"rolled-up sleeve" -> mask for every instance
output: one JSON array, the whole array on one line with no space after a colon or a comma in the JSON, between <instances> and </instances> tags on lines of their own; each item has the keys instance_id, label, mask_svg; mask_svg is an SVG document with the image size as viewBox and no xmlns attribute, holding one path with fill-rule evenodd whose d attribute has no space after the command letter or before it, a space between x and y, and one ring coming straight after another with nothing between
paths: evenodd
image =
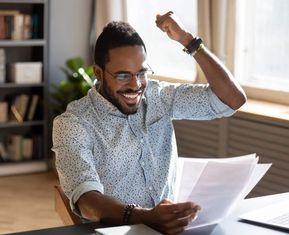
<instances>
[{"instance_id":1,"label":"rolled-up sleeve","mask_svg":"<svg viewBox=\"0 0 289 235\"><path fill-rule=\"evenodd\" d=\"M237 111L233 109L221 101L218 97L211 89L209 86L208 91L208 95L210 102L212 110L214 110L214 113L221 115L217 117L223 117L228 117L232 115Z\"/></svg>"},{"instance_id":2,"label":"rolled-up sleeve","mask_svg":"<svg viewBox=\"0 0 289 235\"><path fill-rule=\"evenodd\" d=\"M70 200L70 204L72 209L75 213L79 214L75 204L81 195L89 191L98 191L102 193L104 190L95 167L95 160L92 153L93 142L92 144L90 133L90 129L78 120L78 118L66 116L59 116L54 120L53 127L53 146L52 150L55 152L56 160L55 164L59 175L60 183L65 193Z\"/></svg>"},{"instance_id":3,"label":"rolled-up sleeve","mask_svg":"<svg viewBox=\"0 0 289 235\"><path fill-rule=\"evenodd\" d=\"M173 119L203 120L209 120L217 118L227 117L232 115L235 111L227 105L220 100L211 89L209 85L205 84L190 84L166 85L163 83L159 87L160 91L159 92L164 108L171 115Z\"/></svg>"}]
</instances>

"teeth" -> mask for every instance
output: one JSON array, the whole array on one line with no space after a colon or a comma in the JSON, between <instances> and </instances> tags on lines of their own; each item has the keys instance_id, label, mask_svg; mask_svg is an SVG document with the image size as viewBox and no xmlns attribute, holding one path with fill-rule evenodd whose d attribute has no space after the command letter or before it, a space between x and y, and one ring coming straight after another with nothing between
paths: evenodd
<instances>
[{"instance_id":1,"label":"teeth","mask_svg":"<svg viewBox=\"0 0 289 235\"><path fill-rule=\"evenodd\" d=\"M131 99L135 99L139 94L123 94L123 96L125 96L127 98Z\"/></svg>"}]
</instances>

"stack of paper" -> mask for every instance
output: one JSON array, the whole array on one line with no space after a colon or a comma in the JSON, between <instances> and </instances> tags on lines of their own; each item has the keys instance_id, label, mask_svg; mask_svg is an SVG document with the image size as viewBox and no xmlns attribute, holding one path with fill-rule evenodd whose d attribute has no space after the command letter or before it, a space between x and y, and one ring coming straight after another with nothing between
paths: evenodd
<instances>
[{"instance_id":1,"label":"stack of paper","mask_svg":"<svg viewBox=\"0 0 289 235\"><path fill-rule=\"evenodd\" d=\"M177 189L177 193L176 197L178 202L191 201L200 205L202 209L200 211L196 220L188 226L188 229L195 228L218 223L231 212L235 205L248 194L264 175L272 164L258 164L258 157L254 154L244 156L231 158L217 159L206 159L180 158L178 164Z\"/></svg>"}]
</instances>

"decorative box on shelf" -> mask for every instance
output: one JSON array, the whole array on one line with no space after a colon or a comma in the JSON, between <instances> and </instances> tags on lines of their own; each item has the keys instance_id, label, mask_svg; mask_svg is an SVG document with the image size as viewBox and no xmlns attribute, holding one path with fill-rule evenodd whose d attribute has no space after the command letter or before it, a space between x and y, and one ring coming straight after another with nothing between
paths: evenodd
<instances>
[{"instance_id":1,"label":"decorative box on shelf","mask_svg":"<svg viewBox=\"0 0 289 235\"><path fill-rule=\"evenodd\" d=\"M10 75L9 78L9 82L20 83L41 83L42 81L42 62L18 62L16 63L11 63L9 67L9 71Z\"/></svg>"}]
</instances>

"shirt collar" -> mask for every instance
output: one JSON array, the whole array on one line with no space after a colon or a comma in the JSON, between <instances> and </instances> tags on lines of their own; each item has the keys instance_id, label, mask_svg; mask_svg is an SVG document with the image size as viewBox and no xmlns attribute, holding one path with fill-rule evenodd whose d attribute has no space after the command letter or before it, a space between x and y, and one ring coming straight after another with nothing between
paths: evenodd
<instances>
[{"instance_id":1,"label":"shirt collar","mask_svg":"<svg viewBox=\"0 0 289 235\"><path fill-rule=\"evenodd\" d=\"M93 107L97 114L103 118L105 118L108 114L117 112L118 110L117 108L101 95L97 90L95 86L89 91L89 97L91 101Z\"/></svg>"}]
</instances>

